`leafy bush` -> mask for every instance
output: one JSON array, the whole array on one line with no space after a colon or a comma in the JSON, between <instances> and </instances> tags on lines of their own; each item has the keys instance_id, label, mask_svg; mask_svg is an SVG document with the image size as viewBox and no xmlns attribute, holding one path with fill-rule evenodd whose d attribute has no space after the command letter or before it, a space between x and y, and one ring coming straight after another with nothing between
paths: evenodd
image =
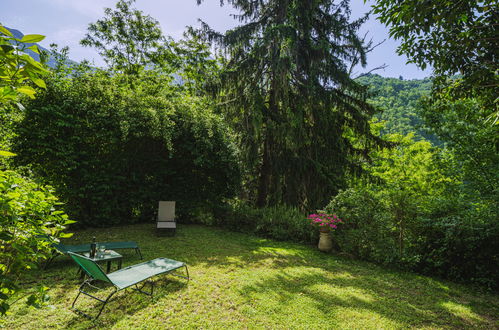
<instances>
[{"instance_id":1,"label":"leafy bush","mask_svg":"<svg viewBox=\"0 0 499 330\"><path fill-rule=\"evenodd\" d=\"M60 208L60 204L50 188L39 185L25 178L13 171L0 171L0 300L0 313L4 314L9 307L9 300L17 291L17 277L25 271L36 267L40 261L47 258L53 250L48 239L40 239L40 236L47 236L53 239L71 236L62 232L68 224L72 223ZM44 299L44 289L40 288L41 295L32 295L27 301L34 306L40 303L39 298Z\"/></svg>"},{"instance_id":2,"label":"leafy bush","mask_svg":"<svg viewBox=\"0 0 499 330\"><path fill-rule=\"evenodd\" d=\"M390 264L420 272L478 284L496 289L499 282L497 270L499 266L499 224L497 220L497 213L491 205L466 203L461 197L437 196L428 201L427 209L416 213L411 226L406 228L404 250L399 249L400 232L393 220L396 216L391 209L387 200L382 198L383 194L374 189L379 187L368 186L349 189L340 193L332 200L327 209L334 209L341 216L349 220L337 229L333 234L341 250L363 259L385 264ZM418 201L413 199L413 204Z\"/></svg>"},{"instance_id":3,"label":"leafy bush","mask_svg":"<svg viewBox=\"0 0 499 330\"><path fill-rule=\"evenodd\" d=\"M25 118L17 129L18 136L14 148L19 155L18 164L31 166L35 173L54 186L67 205L67 212L82 224L101 226L152 220L159 200L177 200L180 216L187 216L186 211L201 207L209 207L235 194L239 179L237 149L231 141L230 132L220 117L212 112L208 102L204 99L179 95L167 82L162 86L162 77L149 72L147 77L134 78L135 89L131 90L128 83L131 78L98 71L75 73L72 78L54 76L47 81L47 90L27 106Z\"/></svg>"},{"instance_id":4,"label":"leafy bush","mask_svg":"<svg viewBox=\"0 0 499 330\"><path fill-rule=\"evenodd\" d=\"M471 203L459 198L449 199L435 199L433 211L420 219L421 225L420 242L414 252L418 257L417 269L423 272L465 281L470 281L491 288L497 288L499 283L499 239L499 224L497 220L497 206L489 205L485 203Z\"/></svg>"},{"instance_id":5,"label":"leafy bush","mask_svg":"<svg viewBox=\"0 0 499 330\"><path fill-rule=\"evenodd\" d=\"M219 208L213 217L208 217L208 219L217 219L214 221L204 221L200 219L201 223L226 227L232 230L255 234L264 237L280 240L285 240L301 242L316 242L318 237L318 233L310 224L303 212L296 208L283 205L261 208L256 208L248 204L241 201L235 201L231 204L228 204L224 207Z\"/></svg>"},{"instance_id":6,"label":"leafy bush","mask_svg":"<svg viewBox=\"0 0 499 330\"><path fill-rule=\"evenodd\" d=\"M411 138L398 136L394 138L399 143L397 148L380 152L375 158L370 169L371 174L379 179L377 183L359 184L338 194L325 209L330 212L334 210L339 216L349 220L333 234L341 249L360 258L463 281L470 281L493 288L498 286L499 250L499 224L497 220L497 201L481 199L479 194L471 195L456 178L450 175L457 167L445 152L431 147L426 141L413 142Z\"/></svg>"},{"instance_id":7,"label":"leafy bush","mask_svg":"<svg viewBox=\"0 0 499 330\"><path fill-rule=\"evenodd\" d=\"M341 217L348 220L333 233L334 238L341 250L365 260L375 261L381 263L392 263L397 257L397 238L395 230L387 209L375 192L367 188L360 187L356 189L351 188L340 192L330 203L325 209L329 212L333 210Z\"/></svg>"}]
</instances>

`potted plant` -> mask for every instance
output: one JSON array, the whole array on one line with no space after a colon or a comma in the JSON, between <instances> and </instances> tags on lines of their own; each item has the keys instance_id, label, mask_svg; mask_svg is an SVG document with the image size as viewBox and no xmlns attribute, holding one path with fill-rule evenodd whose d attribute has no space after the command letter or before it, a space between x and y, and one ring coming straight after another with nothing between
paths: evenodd
<instances>
[{"instance_id":1,"label":"potted plant","mask_svg":"<svg viewBox=\"0 0 499 330\"><path fill-rule=\"evenodd\" d=\"M334 214L328 214L319 210L319 213L310 214L307 218L313 226L318 228L320 232L320 237L318 245L318 249L321 251L326 252L330 251L332 248L332 243L331 230L336 229L338 224L344 222Z\"/></svg>"}]
</instances>

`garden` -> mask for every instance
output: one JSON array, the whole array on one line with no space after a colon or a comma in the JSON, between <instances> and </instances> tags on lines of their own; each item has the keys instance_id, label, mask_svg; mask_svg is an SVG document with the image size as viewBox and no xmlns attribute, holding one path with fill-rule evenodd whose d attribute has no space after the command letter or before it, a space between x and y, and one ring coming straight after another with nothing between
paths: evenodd
<instances>
[{"instance_id":1,"label":"garden","mask_svg":"<svg viewBox=\"0 0 499 330\"><path fill-rule=\"evenodd\" d=\"M81 44L100 55L105 65L72 60L69 47L52 44L50 50L42 47L44 35L23 33L0 23L0 327L11 329L66 328L474 328L499 328L499 171L497 85L496 37L496 11L491 1L459 1L451 9L445 1L424 2L376 0L370 6L372 17L353 18L349 1L221 1L220 5L239 11L238 25L222 33L201 21L198 27L187 27L182 37L164 36L158 21L137 8L135 0L120 0L89 26ZM430 67L433 75L424 79L386 78L365 70L368 55L376 46L359 32L369 19L377 19L400 44L396 51L423 70Z\"/></svg>"},{"instance_id":2,"label":"garden","mask_svg":"<svg viewBox=\"0 0 499 330\"><path fill-rule=\"evenodd\" d=\"M95 326L102 328L367 328L493 328L497 326L499 307L497 295L483 292L450 282L387 268L366 262L357 261L346 255L319 252L315 246L271 240L252 235L199 225L179 225L175 236L157 236L152 224L139 224L95 230L90 229L78 231L66 243L79 244L90 242L94 236L99 240L136 241L141 249L145 261L161 256L185 262L189 266L190 282L170 275L157 276L155 294L152 298L129 289L116 295L116 299L108 303L97 323L71 311L70 306L76 296L80 283L77 266L69 257L59 256L47 269L24 276L20 285L22 294L29 295L37 283L47 286L50 298L45 308L35 309L20 301L15 304L3 324L8 329L46 328L87 328ZM90 298L82 299L79 308L95 315L100 304ZM124 252L124 267L143 261L133 252Z\"/></svg>"}]
</instances>

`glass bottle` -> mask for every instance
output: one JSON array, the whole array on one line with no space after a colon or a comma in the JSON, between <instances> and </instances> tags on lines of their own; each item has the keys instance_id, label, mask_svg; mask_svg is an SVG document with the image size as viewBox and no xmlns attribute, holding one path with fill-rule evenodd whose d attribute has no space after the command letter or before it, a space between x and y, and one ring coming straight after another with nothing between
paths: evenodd
<instances>
[{"instance_id":1,"label":"glass bottle","mask_svg":"<svg viewBox=\"0 0 499 330\"><path fill-rule=\"evenodd\" d=\"M93 240L91 244L90 245L90 258L94 258L96 254L96 248L97 246L96 241L96 237L93 237Z\"/></svg>"}]
</instances>

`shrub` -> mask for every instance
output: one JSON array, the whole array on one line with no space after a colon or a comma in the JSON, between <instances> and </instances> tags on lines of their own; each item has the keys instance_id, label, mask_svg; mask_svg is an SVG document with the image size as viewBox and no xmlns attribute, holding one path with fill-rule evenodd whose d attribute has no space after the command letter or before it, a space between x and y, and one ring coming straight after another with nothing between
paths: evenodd
<instances>
[{"instance_id":1,"label":"shrub","mask_svg":"<svg viewBox=\"0 0 499 330\"><path fill-rule=\"evenodd\" d=\"M318 233L306 219L306 215L298 209L293 207L283 205L261 208L256 208L244 202L236 200L232 204L228 204L223 208L218 208L214 218L218 221L210 223L237 231L255 234L263 237L272 238L278 240L284 240L309 243L317 241Z\"/></svg>"},{"instance_id":2,"label":"shrub","mask_svg":"<svg viewBox=\"0 0 499 330\"><path fill-rule=\"evenodd\" d=\"M391 263L398 259L397 252L397 236L387 208L374 191L367 188L359 188L355 189L351 188L341 192L330 202L326 208L327 212L335 211L340 218L349 219L333 233L334 238L341 250L365 260L373 261L386 264Z\"/></svg>"},{"instance_id":3,"label":"shrub","mask_svg":"<svg viewBox=\"0 0 499 330\"><path fill-rule=\"evenodd\" d=\"M395 149L381 151L373 156L373 162L369 169L372 175L378 178L376 183L359 184L338 194L326 208L327 212L335 211L340 217L349 220L333 234L341 249L360 258L463 281L469 281L490 287L496 287L499 283L496 270L499 266L499 223L497 219L497 201L483 198L480 193L475 193L459 180L459 166L451 155L442 150L435 148L425 141L414 142L410 135L405 137L394 135L391 139L398 143Z\"/></svg>"},{"instance_id":4,"label":"shrub","mask_svg":"<svg viewBox=\"0 0 499 330\"><path fill-rule=\"evenodd\" d=\"M499 288L499 282L499 238L499 223L497 219L497 206L484 203L471 203L459 198L434 200L434 207L432 212L423 216L418 220L421 222L420 241L415 252L418 256L419 261L417 267L422 272L451 278L463 281L470 281L489 288Z\"/></svg>"},{"instance_id":5,"label":"shrub","mask_svg":"<svg viewBox=\"0 0 499 330\"><path fill-rule=\"evenodd\" d=\"M400 233L397 228L395 209L389 207L389 200L384 199L385 193L377 186L363 186L340 192L331 202L325 210L335 210L339 216L349 220L332 233L341 250L363 259L396 266L427 274L440 276L464 282L470 282L493 289L498 288L499 280L497 270L499 266L499 225L495 206L484 203L474 203L466 202L463 196L444 195L431 197L425 201L425 206L416 213L411 226L405 229L403 251L399 249ZM412 204L424 204L420 199L411 199Z\"/></svg>"},{"instance_id":6,"label":"shrub","mask_svg":"<svg viewBox=\"0 0 499 330\"><path fill-rule=\"evenodd\" d=\"M17 291L17 279L20 274L30 269L36 268L39 262L45 259L51 254L52 250L49 239L40 239L41 236L47 236L53 239L71 236L61 233L68 224L72 223L60 208L60 204L50 188L39 185L13 171L0 171L0 313L4 314L9 307L9 300ZM43 296L33 295L27 301L34 306L40 303L39 299L45 297L43 287L39 292Z\"/></svg>"}]
</instances>

